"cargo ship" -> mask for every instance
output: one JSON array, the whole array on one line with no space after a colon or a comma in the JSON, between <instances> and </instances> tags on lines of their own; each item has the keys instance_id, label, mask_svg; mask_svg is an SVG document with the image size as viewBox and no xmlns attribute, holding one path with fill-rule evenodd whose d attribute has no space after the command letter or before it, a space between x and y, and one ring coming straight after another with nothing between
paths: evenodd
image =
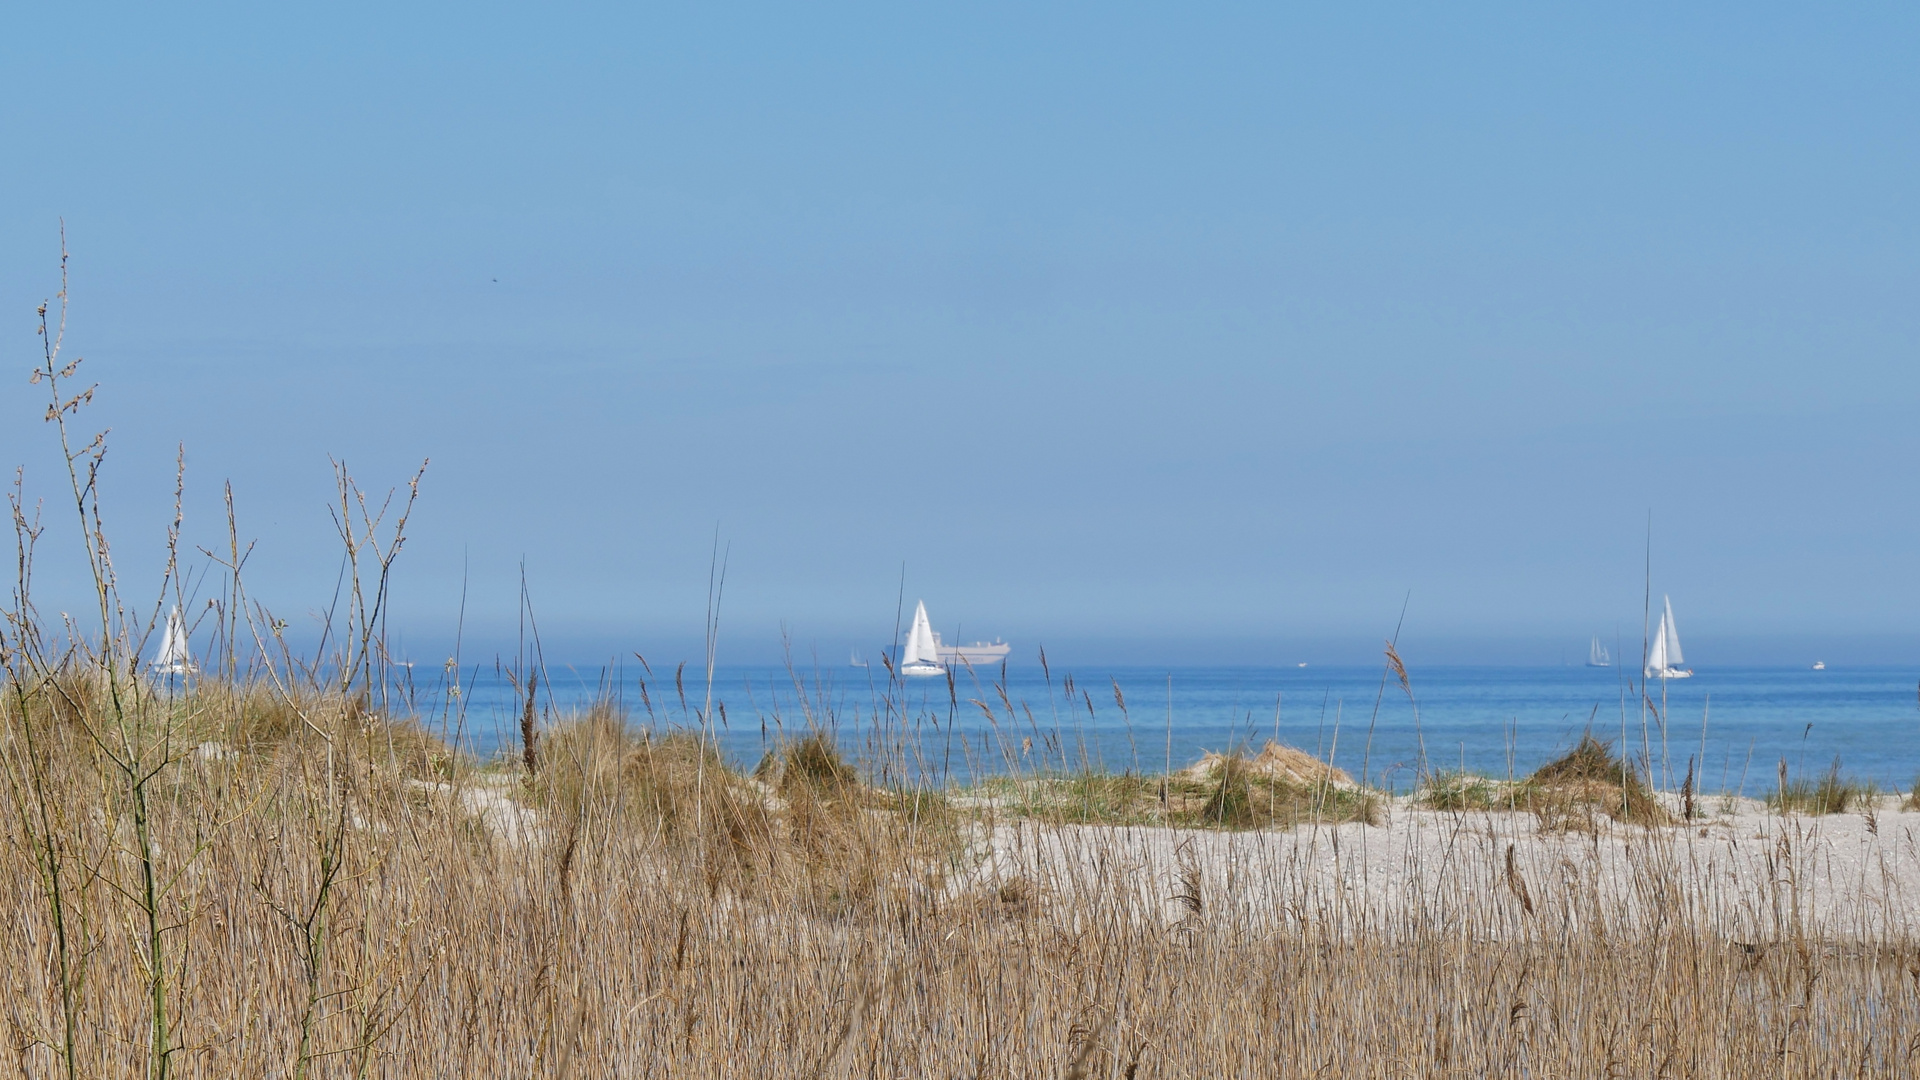
<instances>
[{"instance_id":1,"label":"cargo ship","mask_svg":"<svg viewBox=\"0 0 1920 1080\"><path fill-rule=\"evenodd\" d=\"M993 642L978 641L969 645L944 645L938 631L933 631L932 635L938 656L943 664L978 667L997 665L1003 662L1010 653L1011 646L997 639Z\"/></svg>"}]
</instances>

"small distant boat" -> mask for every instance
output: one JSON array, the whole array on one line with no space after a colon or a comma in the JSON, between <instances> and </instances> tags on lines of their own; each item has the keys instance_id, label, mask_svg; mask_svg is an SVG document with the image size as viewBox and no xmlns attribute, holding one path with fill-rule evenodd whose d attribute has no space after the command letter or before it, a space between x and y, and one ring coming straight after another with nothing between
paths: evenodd
<instances>
[{"instance_id":1,"label":"small distant boat","mask_svg":"<svg viewBox=\"0 0 1920 1080\"><path fill-rule=\"evenodd\" d=\"M1297 665L1298 668L1308 668L1308 662L1299 662Z\"/></svg>"},{"instance_id":2,"label":"small distant boat","mask_svg":"<svg viewBox=\"0 0 1920 1080\"><path fill-rule=\"evenodd\" d=\"M938 640L931 628L923 600L918 601L914 619L901 655L900 674L917 677L945 675L946 671L941 662Z\"/></svg>"},{"instance_id":3,"label":"small distant boat","mask_svg":"<svg viewBox=\"0 0 1920 1080\"><path fill-rule=\"evenodd\" d=\"M850 666L856 668L867 668L869 665L867 661L861 658L857 650L851 650L850 661Z\"/></svg>"},{"instance_id":4,"label":"small distant boat","mask_svg":"<svg viewBox=\"0 0 1920 1080\"><path fill-rule=\"evenodd\" d=\"M1597 668L1612 667L1611 656L1596 635L1591 640L1589 657L1585 666Z\"/></svg>"},{"instance_id":5,"label":"small distant boat","mask_svg":"<svg viewBox=\"0 0 1920 1080\"><path fill-rule=\"evenodd\" d=\"M1812 666L1812 670L1819 671L1823 671L1827 668L1823 661L1816 660Z\"/></svg>"},{"instance_id":6,"label":"small distant boat","mask_svg":"<svg viewBox=\"0 0 1920 1080\"><path fill-rule=\"evenodd\" d=\"M1681 666L1684 660L1669 597L1663 596L1664 610L1657 629L1650 643L1647 663L1644 674L1646 678L1674 679L1687 678L1693 675L1693 670Z\"/></svg>"},{"instance_id":7,"label":"small distant boat","mask_svg":"<svg viewBox=\"0 0 1920 1080\"><path fill-rule=\"evenodd\" d=\"M183 675L199 671L191 657L188 638L180 608L176 605L169 613L162 640L150 669L153 673L163 675Z\"/></svg>"}]
</instances>

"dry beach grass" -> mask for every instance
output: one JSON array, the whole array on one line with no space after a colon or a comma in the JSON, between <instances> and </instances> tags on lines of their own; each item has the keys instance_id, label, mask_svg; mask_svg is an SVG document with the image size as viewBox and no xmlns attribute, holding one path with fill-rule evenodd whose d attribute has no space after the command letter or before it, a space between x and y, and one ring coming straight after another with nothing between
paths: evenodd
<instances>
[{"instance_id":1,"label":"dry beach grass","mask_svg":"<svg viewBox=\"0 0 1920 1080\"><path fill-rule=\"evenodd\" d=\"M360 713L348 697L300 699L306 723L274 744L223 739L216 720L237 696L214 685L181 697L142 696L140 722L194 732L147 786L147 849L124 782L92 747L75 672L61 685L17 692L6 709L10 858L0 882L9 1040L23 1075L61 1075L70 1045L76 1075L364 1075L1091 1076L1318 1075L1749 1076L1909 1075L1920 1026L1920 957L1911 938L1919 815L1885 809L1871 835L1757 809L1704 826L1603 824L1592 832L1552 831L1527 812L1433 812L1404 799L1381 809L1385 824L1304 822L1288 830L1078 825L872 790L841 770L807 772L790 762L775 783L733 772L689 735L638 736L598 715L550 731L540 772L488 771L412 749L431 743L406 724ZM151 939L143 878L149 860L158 882Z\"/></svg>"},{"instance_id":2,"label":"dry beach grass","mask_svg":"<svg viewBox=\"0 0 1920 1080\"><path fill-rule=\"evenodd\" d=\"M639 730L611 704L579 716L534 715L517 759L479 764L452 751L392 691L381 640L386 584L405 526L342 474L338 515L349 574L323 657L298 661L271 616L245 600L238 539L226 554L209 673L161 680L139 666L145 628L122 604L94 497L97 445L70 445L65 422L80 406L51 335L44 369L96 588L97 630L47 629L31 602L31 556L42 529L15 498L20 572L3 628L0 975L9 1064L23 1076L1432 1077L1910 1077L1920 1050L1920 952L1912 926L1920 880L1920 816L1866 793L1818 818L1791 795L1694 821L1598 743L1511 785L1456 777L1396 799L1286 748L1216 758L1166 776L1038 769L966 792L909 785L904 760L843 761L825 715L749 775L715 753L703 714L684 730Z\"/></svg>"}]
</instances>

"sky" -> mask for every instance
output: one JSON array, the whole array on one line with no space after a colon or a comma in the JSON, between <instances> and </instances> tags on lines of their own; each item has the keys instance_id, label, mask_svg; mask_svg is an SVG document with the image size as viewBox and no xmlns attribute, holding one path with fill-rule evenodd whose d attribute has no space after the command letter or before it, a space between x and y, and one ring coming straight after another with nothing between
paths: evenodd
<instances>
[{"instance_id":1,"label":"sky","mask_svg":"<svg viewBox=\"0 0 1920 1080\"><path fill-rule=\"evenodd\" d=\"M83 423L111 429L104 503L129 591L153 593L183 445L188 549L225 543L222 484L232 484L251 595L301 627L330 602L339 567L331 460L380 493L429 463L396 573L392 617L401 646L429 659L460 630L471 653L516 639L522 577L550 652L698 656L716 544L724 554L723 660L878 649L918 597L950 640L999 637L1061 657L1148 663L1365 660L1400 621L1410 660L1546 664L1579 657L1590 634L1638 644L1647 589L1671 596L1694 663L1920 660L1917 461L1920 15L1908 6L1674 5L462 5L46 5L12 10L0 61L0 452L48 515L36 595L60 611L83 595L36 363L35 307L58 292L61 222L72 257L68 347L100 389Z\"/></svg>"}]
</instances>

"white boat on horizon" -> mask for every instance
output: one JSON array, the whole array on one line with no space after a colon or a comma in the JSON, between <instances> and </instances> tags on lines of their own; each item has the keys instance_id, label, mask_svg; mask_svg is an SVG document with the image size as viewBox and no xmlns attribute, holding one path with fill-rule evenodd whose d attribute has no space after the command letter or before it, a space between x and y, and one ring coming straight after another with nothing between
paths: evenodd
<instances>
[{"instance_id":1,"label":"white boat on horizon","mask_svg":"<svg viewBox=\"0 0 1920 1080\"><path fill-rule=\"evenodd\" d=\"M1664 680L1687 678L1693 675L1693 670L1681 666L1684 660L1669 597L1663 595L1664 610L1657 628L1650 642L1647 662L1644 674L1646 678L1659 678Z\"/></svg>"},{"instance_id":2,"label":"white boat on horizon","mask_svg":"<svg viewBox=\"0 0 1920 1080\"><path fill-rule=\"evenodd\" d=\"M1598 668L1612 667L1611 656L1596 635L1591 640L1589 657L1586 666Z\"/></svg>"},{"instance_id":3,"label":"white boat on horizon","mask_svg":"<svg viewBox=\"0 0 1920 1080\"><path fill-rule=\"evenodd\" d=\"M1827 668L1823 661L1816 660L1812 666L1812 670L1817 671L1823 671Z\"/></svg>"},{"instance_id":4,"label":"white boat on horizon","mask_svg":"<svg viewBox=\"0 0 1920 1080\"><path fill-rule=\"evenodd\" d=\"M860 657L857 649L851 650L850 661L850 666L856 668L866 668L869 666L868 662Z\"/></svg>"},{"instance_id":5,"label":"white boat on horizon","mask_svg":"<svg viewBox=\"0 0 1920 1080\"><path fill-rule=\"evenodd\" d=\"M152 673L162 675L183 675L196 673L198 669L191 658L188 636L180 608L176 605L169 613L159 649L149 669Z\"/></svg>"},{"instance_id":6,"label":"white boat on horizon","mask_svg":"<svg viewBox=\"0 0 1920 1080\"><path fill-rule=\"evenodd\" d=\"M1011 646L998 638L994 642L978 641L969 645L948 645L943 642L940 633L932 628L923 601L917 601L915 616L908 636L906 649L901 653L901 672L907 675L922 676L944 674L950 668L975 668L996 665L1004 662L1010 653Z\"/></svg>"},{"instance_id":7,"label":"white boat on horizon","mask_svg":"<svg viewBox=\"0 0 1920 1080\"><path fill-rule=\"evenodd\" d=\"M917 602L915 616L900 656L900 674L907 676L920 677L945 675L947 670L942 666L937 636L932 631L923 600Z\"/></svg>"}]
</instances>

